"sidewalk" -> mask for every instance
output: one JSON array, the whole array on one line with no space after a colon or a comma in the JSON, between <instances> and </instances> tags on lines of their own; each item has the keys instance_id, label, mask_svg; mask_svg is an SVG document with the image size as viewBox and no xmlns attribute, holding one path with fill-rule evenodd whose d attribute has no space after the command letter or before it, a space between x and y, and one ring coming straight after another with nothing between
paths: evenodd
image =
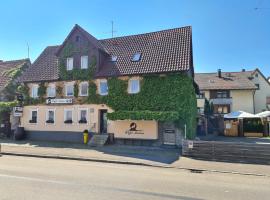
<instances>
[{"instance_id":1,"label":"sidewalk","mask_svg":"<svg viewBox=\"0 0 270 200\"><path fill-rule=\"evenodd\" d=\"M4 155L11 155L28 156L50 158L68 159L90 161L113 163L139 165L185 169L194 171L205 171L225 173L236 173L249 175L270 176L270 165L243 164L239 163L232 163L208 161L197 160L180 156L180 149L175 149L161 148L118 145L109 145L102 147L90 147L86 145L79 144L57 143L53 143L22 141L17 142L4 140L0 140L1 148L1 153Z\"/></svg>"}]
</instances>

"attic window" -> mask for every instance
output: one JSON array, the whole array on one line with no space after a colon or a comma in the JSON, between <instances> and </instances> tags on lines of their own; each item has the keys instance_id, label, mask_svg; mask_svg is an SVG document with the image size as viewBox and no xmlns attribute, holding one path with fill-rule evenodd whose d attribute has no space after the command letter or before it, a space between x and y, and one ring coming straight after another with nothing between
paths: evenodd
<instances>
[{"instance_id":1,"label":"attic window","mask_svg":"<svg viewBox=\"0 0 270 200\"><path fill-rule=\"evenodd\" d=\"M80 40L80 36L76 36L75 40L77 41L75 42L79 42Z\"/></svg>"},{"instance_id":2,"label":"attic window","mask_svg":"<svg viewBox=\"0 0 270 200\"><path fill-rule=\"evenodd\" d=\"M111 60L112 62L116 62L117 60L117 56L111 56Z\"/></svg>"},{"instance_id":3,"label":"attic window","mask_svg":"<svg viewBox=\"0 0 270 200\"><path fill-rule=\"evenodd\" d=\"M133 62L137 62L140 61L141 57L141 53L135 53L132 59Z\"/></svg>"}]
</instances>

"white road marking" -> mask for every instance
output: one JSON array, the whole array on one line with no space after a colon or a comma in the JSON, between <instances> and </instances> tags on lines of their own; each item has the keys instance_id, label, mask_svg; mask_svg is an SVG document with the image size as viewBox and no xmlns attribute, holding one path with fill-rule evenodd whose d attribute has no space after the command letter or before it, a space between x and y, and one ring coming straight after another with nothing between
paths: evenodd
<instances>
[{"instance_id":1,"label":"white road marking","mask_svg":"<svg viewBox=\"0 0 270 200\"><path fill-rule=\"evenodd\" d=\"M60 184L69 185L74 185L74 184L67 182L61 181L51 180L47 180L38 178L34 178L22 176L17 176L4 174L0 174L0 177L7 178L15 179L19 179L27 181L43 182L48 183Z\"/></svg>"}]
</instances>

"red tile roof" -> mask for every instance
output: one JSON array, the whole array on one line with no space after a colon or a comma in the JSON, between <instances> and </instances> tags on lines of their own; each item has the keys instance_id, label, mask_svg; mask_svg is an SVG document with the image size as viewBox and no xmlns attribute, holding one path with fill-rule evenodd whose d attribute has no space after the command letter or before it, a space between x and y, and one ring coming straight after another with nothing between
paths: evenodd
<instances>
[{"instance_id":1,"label":"red tile roof","mask_svg":"<svg viewBox=\"0 0 270 200\"><path fill-rule=\"evenodd\" d=\"M229 90L238 89L257 89L256 85L250 80L251 74L252 76L253 71L246 71L244 72L222 72L222 74L221 78L219 78L217 73L196 73L195 76L195 81L198 85L200 90L220 90L220 89L224 90L229 89Z\"/></svg>"},{"instance_id":2,"label":"red tile roof","mask_svg":"<svg viewBox=\"0 0 270 200\"><path fill-rule=\"evenodd\" d=\"M141 74L158 73L180 72L189 70L193 73L192 42L192 35L191 27L178 28L143 34L120 37L110 39L98 40L96 39L80 27L77 24L75 27L87 35L92 42L94 41L100 50L107 53L107 59L96 74L96 77L101 77L116 76ZM24 74L21 80L23 82L47 81L51 81L59 79L59 70L57 64L57 58L56 54L64 43L60 46L51 46L46 48L28 70ZM132 62L132 56L138 52L142 54L141 60L138 62ZM117 56L117 61L113 63L110 60L110 56Z\"/></svg>"},{"instance_id":3,"label":"red tile roof","mask_svg":"<svg viewBox=\"0 0 270 200\"><path fill-rule=\"evenodd\" d=\"M100 41L107 50L112 56L117 56L117 62L113 63L108 60L101 68L101 69L96 75L97 77L108 76L116 76L140 74L159 73L186 71L192 69L193 71L192 54L191 27L182 27L184 28L179 28L155 32L143 34L121 37L103 40ZM139 62L131 61L135 53L141 53L141 58Z\"/></svg>"},{"instance_id":4,"label":"red tile roof","mask_svg":"<svg viewBox=\"0 0 270 200\"><path fill-rule=\"evenodd\" d=\"M7 73L7 72L13 69L15 69L23 66L23 64L28 63L30 63L29 59L23 59L19 60L5 61L0 61L0 91L4 89L9 82L14 78Z\"/></svg>"},{"instance_id":5,"label":"red tile roof","mask_svg":"<svg viewBox=\"0 0 270 200\"><path fill-rule=\"evenodd\" d=\"M25 71L20 80L22 82L31 82L59 80L59 73L57 61L56 53L59 47L60 46L50 46L45 49L30 67Z\"/></svg>"}]
</instances>

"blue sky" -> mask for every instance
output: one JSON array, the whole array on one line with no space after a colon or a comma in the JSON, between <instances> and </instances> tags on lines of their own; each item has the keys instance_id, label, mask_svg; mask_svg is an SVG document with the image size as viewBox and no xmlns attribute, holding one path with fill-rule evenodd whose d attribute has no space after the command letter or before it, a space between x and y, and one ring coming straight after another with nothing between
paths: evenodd
<instances>
[{"instance_id":1,"label":"blue sky","mask_svg":"<svg viewBox=\"0 0 270 200\"><path fill-rule=\"evenodd\" d=\"M243 68L252 69L259 67L266 76L270 76L270 0L135 0L90 0L79 0L73 1L65 0L48 0L44 1L38 0L11 0L7 1L1 1L0 24L0 59L5 60L14 59L18 59L27 57L27 43L29 43L30 49L30 56L32 63L47 45L61 44L76 22L97 38L107 38L111 36L111 20L113 20L117 31L116 36L135 34L191 25L193 29L193 40L194 62L196 72L207 72L216 71L218 67L225 71L237 71ZM257 7L262 8L256 10Z\"/></svg>"}]
</instances>

